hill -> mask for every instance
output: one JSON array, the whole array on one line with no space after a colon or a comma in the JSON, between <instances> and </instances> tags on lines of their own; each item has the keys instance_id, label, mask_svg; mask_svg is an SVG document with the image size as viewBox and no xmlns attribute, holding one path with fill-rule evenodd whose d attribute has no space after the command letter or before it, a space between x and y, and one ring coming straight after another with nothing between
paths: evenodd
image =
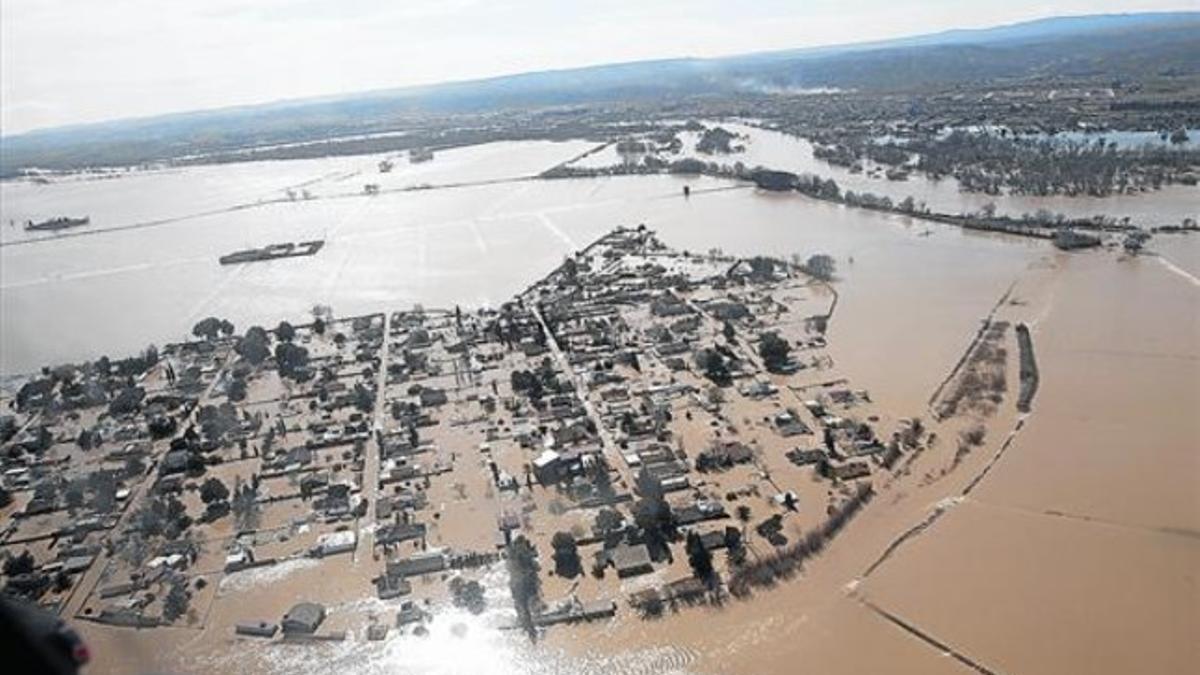
<instances>
[{"instance_id":1,"label":"hill","mask_svg":"<svg viewBox=\"0 0 1200 675\"><path fill-rule=\"evenodd\" d=\"M309 99L36 131L4 138L0 148L0 177L9 177L27 168L70 169L93 165L129 165L200 153L226 152L250 146L311 141L339 136L444 126L448 115L584 104L681 100L693 96L734 96L748 94L782 94L817 88L852 89L861 92L917 91L991 82L1062 78L1149 79L1200 76L1200 11L1049 18L987 29L950 31L879 42L768 52L713 59L682 58L529 73L478 80L371 92L343 97Z\"/></svg>"}]
</instances>

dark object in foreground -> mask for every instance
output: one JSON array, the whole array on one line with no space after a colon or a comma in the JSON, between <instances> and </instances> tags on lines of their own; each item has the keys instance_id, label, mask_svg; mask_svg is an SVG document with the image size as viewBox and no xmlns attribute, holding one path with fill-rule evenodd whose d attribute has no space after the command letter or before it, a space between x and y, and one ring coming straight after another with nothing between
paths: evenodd
<instances>
[{"instance_id":1,"label":"dark object in foreground","mask_svg":"<svg viewBox=\"0 0 1200 675\"><path fill-rule=\"evenodd\" d=\"M27 221L24 228L26 231L56 231L86 225L90 223L90 217L75 218L67 217L58 217L38 222Z\"/></svg>"},{"instance_id":2,"label":"dark object in foreground","mask_svg":"<svg viewBox=\"0 0 1200 675\"><path fill-rule=\"evenodd\" d=\"M38 607L0 595L0 652L6 656L5 672L74 674L90 660L90 651L76 632L58 617Z\"/></svg>"},{"instance_id":3,"label":"dark object in foreground","mask_svg":"<svg viewBox=\"0 0 1200 675\"><path fill-rule=\"evenodd\" d=\"M236 264L270 260L280 258L306 256L314 255L324 247L324 240L313 240L308 242L275 244L260 248L245 249L221 256L219 260L222 265Z\"/></svg>"}]
</instances>

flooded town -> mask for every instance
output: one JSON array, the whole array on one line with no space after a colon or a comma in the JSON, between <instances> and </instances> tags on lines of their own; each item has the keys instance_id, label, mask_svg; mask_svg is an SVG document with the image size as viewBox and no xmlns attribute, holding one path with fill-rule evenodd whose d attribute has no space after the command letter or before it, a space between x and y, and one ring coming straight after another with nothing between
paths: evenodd
<instances>
[{"instance_id":1,"label":"flooded town","mask_svg":"<svg viewBox=\"0 0 1200 675\"><path fill-rule=\"evenodd\" d=\"M230 141L201 115L183 136L150 118L136 143L121 130L80 145L5 132L0 197L0 606L21 627L21 651L67 662L62 673L414 673L937 673L1190 672L1200 660L1200 481L1200 117L1200 65L1186 31L1200 20L1186 12L1065 19L985 30L968 48L995 49L995 76L975 78L982 65L946 61L960 40L799 57L801 78L765 56L712 59L700 86L670 63L626 65L613 98L571 98L573 82L554 79L550 99L483 80L444 96L514 96L518 104L454 108L433 88L428 109L389 100L274 112L221 122L251 133ZM943 69L902 89L884 86L892 50ZM1005 71L1072 47L1101 66ZM680 88L661 100L637 96L640 67ZM794 84L747 87L754 68ZM1112 34L1144 61L1113 56ZM826 87L824 58L842 66ZM14 672L60 672L46 664Z\"/></svg>"}]
</instances>

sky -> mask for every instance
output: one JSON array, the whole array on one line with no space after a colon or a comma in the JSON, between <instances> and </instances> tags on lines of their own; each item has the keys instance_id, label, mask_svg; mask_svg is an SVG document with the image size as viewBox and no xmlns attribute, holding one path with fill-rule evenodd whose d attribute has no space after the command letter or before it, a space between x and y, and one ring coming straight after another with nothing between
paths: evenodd
<instances>
[{"instance_id":1,"label":"sky","mask_svg":"<svg viewBox=\"0 0 1200 675\"><path fill-rule=\"evenodd\" d=\"M1180 9L1195 10L1200 0L1053 0L761 0L737 3L719 0L0 0L0 134L8 135L39 128L542 70L655 58L700 57L871 40L960 28L978 28L1048 16Z\"/></svg>"}]
</instances>

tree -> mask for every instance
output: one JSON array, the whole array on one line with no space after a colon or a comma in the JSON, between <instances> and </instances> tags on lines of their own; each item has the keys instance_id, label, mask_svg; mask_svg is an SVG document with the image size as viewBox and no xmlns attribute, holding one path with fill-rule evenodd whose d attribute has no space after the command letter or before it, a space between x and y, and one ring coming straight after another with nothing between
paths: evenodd
<instances>
[{"instance_id":1,"label":"tree","mask_svg":"<svg viewBox=\"0 0 1200 675\"><path fill-rule=\"evenodd\" d=\"M199 337L211 342L216 340L221 330L222 324L221 320L210 316L196 323L192 329L192 333L195 337Z\"/></svg>"},{"instance_id":2,"label":"tree","mask_svg":"<svg viewBox=\"0 0 1200 675\"><path fill-rule=\"evenodd\" d=\"M164 598L162 616L168 622L173 622L186 613L190 602L190 594L187 588L186 577L177 574L170 582L170 589Z\"/></svg>"},{"instance_id":3,"label":"tree","mask_svg":"<svg viewBox=\"0 0 1200 675\"><path fill-rule=\"evenodd\" d=\"M373 390L360 383L356 383L353 391L354 405L361 411L365 413L369 413L373 411L375 403L375 394Z\"/></svg>"},{"instance_id":4,"label":"tree","mask_svg":"<svg viewBox=\"0 0 1200 675\"><path fill-rule=\"evenodd\" d=\"M538 574L539 568L536 549L523 535L518 535L508 547L507 562L510 578L510 588L520 624L532 639L536 634L533 619L533 610L540 597L540 578Z\"/></svg>"},{"instance_id":5,"label":"tree","mask_svg":"<svg viewBox=\"0 0 1200 675\"><path fill-rule=\"evenodd\" d=\"M65 503L69 510L73 511L77 510L83 506L85 499L84 489L81 481L76 480L71 482L63 492L63 498Z\"/></svg>"},{"instance_id":6,"label":"tree","mask_svg":"<svg viewBox=\"0 0 1200 675\"><path fill-rule=\"evenodd\" d=\"M674 518L669 504L666 500L659 481L643 469L636 477L637 489L642 498L633 506L634 523L646 533L647 544L658 553L669 553L666 543L674 534Z\"/></svg>"},{"instance_id":7,"label":"tree","mask_svg":"<svg viewBox=\"0 0 1200 675\"><path fill-rule=\"evenodd\" d=\"M254 481L247 484L242 484L239 477L235 484L231 506L238 529L243 531L257 528L260 520L261 510L257 500L257 491L253 485Z\"/></svg>"},{"instance_id":8,"label":"tree","mask_svg":"<svg viewBox=\"0 0 1200 675\"><path fill-rule=\"evenodd\" d=\"M287 342L278 342L275 348L275 360L281 376L296 379L301 378L301 373L305 372L309 362L309 351L304 347Z\"/></svg>"},{"instance_id":9,"label":"tree","mask_svg":"<svg viewBox=\"0 0 1200 675\"><path fill-rule=\"evenodd\" d=\"M449 584L449 588L452 594L454 606L466 608L473 614L481 614L486 608L486 600L483 587L477 580L465 580L461 577L454 577Z\"/></svg>"},{"instance_id":10,"label":"tree","mask_svg":"<svg viewBox=\"0 0 1200 675\"><path fill-rule=\"evenodd\" d=\"M0 416L0 444L5 443L17 434L19 430L15 417L11 415Z\"/></svg>"},{"instance_id":11,"label":"tree","mask_svg":"<svg viewBox=\"0 0 1200 675\"><path fill-rule=\"evenodd\" d=\"M270 339L265 330L259 326L252 326L247 331L244 337L238 341L235 350L240 356L253 365L259 365L271 355L270 346Z\"/></svg>"},{"instance_id":12,"label":"tree","mask_svg":"<svg viewBox=\"0 0 1200 675\"><path fill-rule=\"evenodd\" d=\"M700 536L694 531L688 534L686 542L686 549L689 563L695 577L704 581L711 587L715 574L713 566L711 553L705 546Z\"/></svg>"},{"instance_id":13,"label":"tree","mask_svg":"<svg viewBox=\"0 0 1200 675\"><path fill-rule=\"evenodd\" d=\"M809 257L804 266L804 271L811 276L819 280L825 281L829 281L833 279L835 272L836 265L834 260L831 256L824 254L816 254Z\"/></svg>"},{"instance_id":14,"label":"tree","mask_svg":"<svg viewBox=\"0 0 1200 675\"><path fill-rule=\"evenodd\" d=\"M717 349L707 348L697 352L696 359L697 365L701 368L708 379L718 386L727 386L733 380L725 358Z\"/></svg>"},{"instance_id":15,"label":"tree","mask_svg":"<svg viewBox=\"0 0 1200 675\"><path fill-rule=\"evenodd\" d=\"M551 543L554 550L554 558L556 570L556 574L563 577L572 578L581 573L582 568L578 552L577 542L571 533L564 531L559 531L553 537Z\"/></svg>"},{"instance_id":16,"label":"tree","mask_svg":"<svg viewBox=\"0 0 1200 675\"><path fill-rule=\"evenodd\" d=\"M751 520L752 516L752 510L748 505L742 504L735 509L736 516L739 522L741 522L744 530Z\"/></svg>"},{"instance_id":17,"label":"tree","mask_svg":"<svg viewBox=\"0 0 1200 675\"><path fill-rule=\"evenodd\" d=\"M77 445L85 452L90 450L95 446L96 442L95 436L93 432L87 429L82 429L76 440Z\"/></svg>"},{"instance_id":18,"label":"tree","mask_svg":"<svg viewBox=\"0 0 1200 675\"><path fill-rule=\"evenodd\" d=\"M211 507L215 503L226 501L230 495L228 488L218 478L212 477L204 482L200 489L200 495L203 502Z\"/></svg>"},{"instance_id":19,"label":"tree","mask_svg":"<svg viewBox=\"0 0 1200 675\"><path fill-rule=\"evenodd\" d=\"M606 499L611 498L616 494L612 484L612 480L607 462L602 458L598 458L591 466L590 471L593 485L597 494Z\"/></svg>"},{"instance_id":20,"label":"tree","mask_svg":"<svg viewBox=\"0 0 1200 675\"><path fill-rule=\"evenodd\" d=\"M8 558L5 562L3 568L4 574L11 577L21 574L31 573L35 567L35 560L31 552L26 548L20 555Z\"/></svg>"},{"instance_id":21,"label":"tree","mask_svg":"<svg viewBox=\"0 0 1200 675\"><path fill-rule=\"evenodd\" d=\"M229 400L237 402L245 400L247 396L247 385L245 380L240 378L235 378L230 381L226 392Z\"/></svg>"},{"instance_id":22,"label":"tree","mask_svg":"<svg viewBox=\"0 0 1200 675\"><path fill-rule=\"evenodd\" d=\"M624 519L619 512L614 509L608 508L604 508L599 511L594 520L593 530L602 536L606 536L611 533L620 530L624 525Z\"/></svg>"},{"instance_id":23,"label":"tree","mask_svg":"<svg viewBox=\"0 0 1200 675\"><path fill-rule=\"evenodd\" d=\"M133 479L145 474L147 466L144 460L140 457L129 457L125 464L124 471L126 478Z\"/></svg>"},{"instance_id":24,"label":"tree","mask_svg":"<svg viewBox=\"0 0 1200 675\"><path fill-rule=\"evenodd\" d=\"M113 511L116 505L116 495L118 488L115 471L95 471L88 477L88 486L92 493L90 506L96 513L109 513Z\"/></svg>"},{"instance_id":25,"label":"tree","mask_svg":"<svg viewBox=\"0 0 1200 675\"><path fill-rule=\"evenodd\" d=\"M790 344L774 332L763 333L758 349L759 355L763 360L768 370L776 373L787 363L791 349Z\"/></svg>"},{"instance_id":26,"label":"tree","mask_svg":"<svg viewBox=\"0 0 1200 675\"><path fill-rule=\"evenodd\" d=\"M725 321L723 325L722 332L724 337L727 342L733 342L737 332L731 322Z\"/></svg>"},{"instance_id":27,"label":"tree","mask_svg":"<svg viewBox=\"0 0 1200 675\"><path fill-rule=\"evenodd\" d=\"M110 415L119 416L133 413L137 411L141 402L145 396L145 392L143 388L135 386L126 386L110 401L108 409Z\"/></svg>"},{"instance_id":28,"label":"tree","mask_svg":"<svg viewBox=\"0 0 1200 675\"><path fill-rule=\"evenodd\" d=\"M290 323L285 320L280 322L275 331L276 337L279 341L286 342L292 342L296 336L296 330Z\"/></svg>"}]
</instances>

